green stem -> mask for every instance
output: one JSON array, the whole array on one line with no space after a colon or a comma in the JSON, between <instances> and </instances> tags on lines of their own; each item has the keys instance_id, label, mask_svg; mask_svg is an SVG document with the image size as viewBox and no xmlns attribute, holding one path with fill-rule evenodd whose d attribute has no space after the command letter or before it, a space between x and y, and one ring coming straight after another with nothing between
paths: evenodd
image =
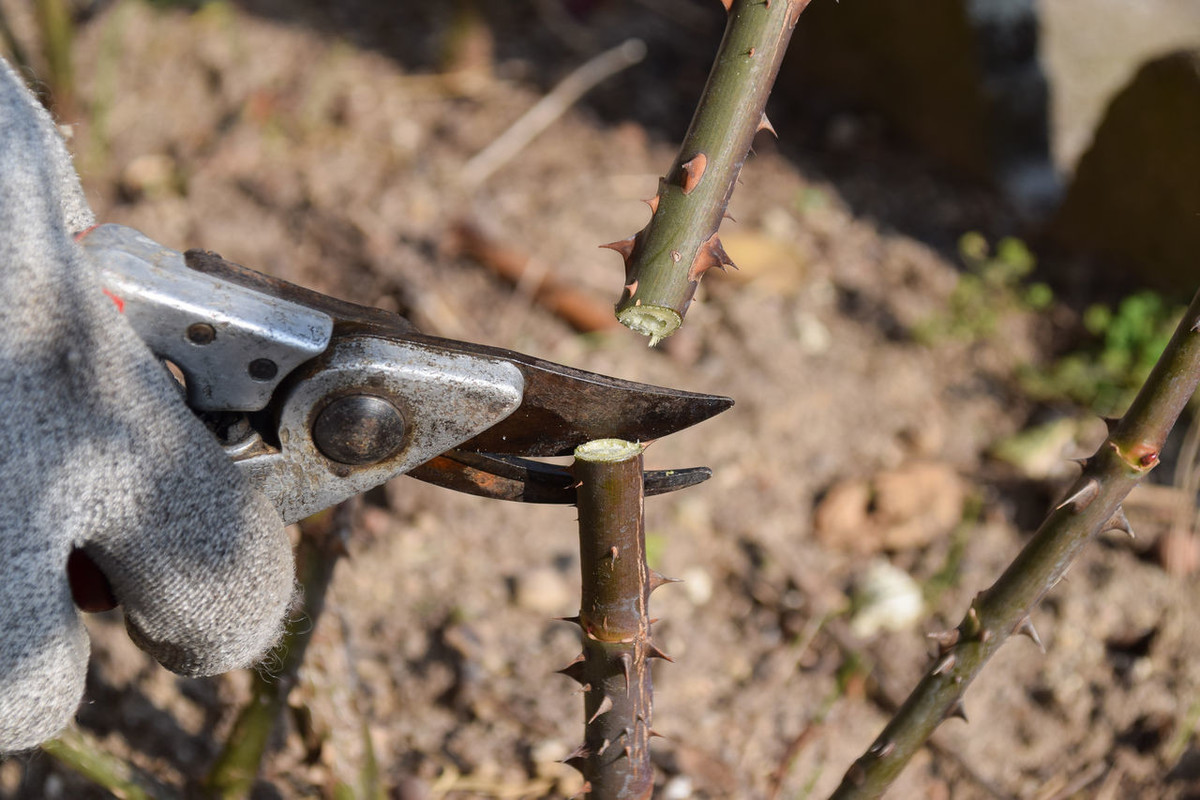
<instances>
[{"instance_id":1,"label":"green stem","mask_svg":"<svg viewBox=\"0 0 1200 800\"><path fill-rule=\"evenodd\" d=\"M205 781L205 788L209 796L230 800L248 797L257 778L263 758L292 688L296 685L306 649L313 635L336 564L345 551L344 533L348 511L344 504L311 516L300 523L301 533L296 552L296 571L304 596L303 612L289 618L283 640L277 649L281 661L280 668L270 674L256 671L250 700L240 713L222 751Z\"/></svg>"},{"instance_id":2,"label":"green stem","mask_svg":"<svg viewBox=\"0 0 1200 800\"><path fill-rule=\"evenodd\" d=\"M1023 633L1041 645L1029 617L1034 606L1061 579L1088 541L1104 530L1130 530L1120 503L1156 464L1168 434L1200 382L1200 297L1198 293L1159 361L1124 417L1113 425L1108 438L1087 462L1065 501L1050 513L1037 532L993 586L976 596L959 626L936 636L939 651L927 673L869 749L850 768L831 800L879 798L937 726L948 716L963 716L962 697L964 690L1012 633Z\"/></svg>"},{"instance_id":3,"label":"green stem","mask_svg":"<svg viewBox=\"0 0 1200 800\"><path fill-rule=\"evenodd\" d=\"M584 743L567 761L581 770L590 788L588 796L601 800L648 800L655 784L648 744L651 737L652 685L649 658L666 657L652 644L648 606L651 591L664 580L647 568L643 508L643 446L622 440L606 439L587 443L576 449L573 471L577 480L582 586L581 612L575 620L583 631L583 653L562 672L583 685L586 721Z\"/></svg>"},{"instance_id":4,"label":"green stem","mask_svg":"<svg viewBox=\"0 0 1200 800\"><path fill-rule=\"evenodd\" d=\"M151 779L138 773L130 763L106 751L103 745L81 729L72 727L64 731L59 737L43 744L41 749L61 764L74 771L123 800L150 800L154 798L166 799L178 796Z\"/></svg>"},{"instance_id":5,"label":"green stem","mask_svg":"<svg viewBox=\"0 0 1200 800\"><path fill-rule=\"evenodd\" d=\"M729 12L726 30L707 83L675 161L650 204L654 214L644 230L628 239L605 246L620 252L626 263L625 285L616 309L618 319L629 328L650 337L651 346L678 329L703 275L709 268L732 266L717 234L742 166L757 131L771 128L763 112L797 19L810 0L723 0Z\"/></svg>"}]
</instances>

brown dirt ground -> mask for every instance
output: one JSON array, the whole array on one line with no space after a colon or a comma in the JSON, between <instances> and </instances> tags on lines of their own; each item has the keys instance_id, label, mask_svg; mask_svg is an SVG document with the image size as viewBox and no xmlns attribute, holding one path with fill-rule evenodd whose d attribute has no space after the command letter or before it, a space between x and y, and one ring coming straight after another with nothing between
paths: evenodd
<instances>
[{"instance_id":1,"label":"brown dirt ground","mask_svg":"<svg viewBox=\"0 0 1200 800\"><path fill-rule=\"evenodd\" d=\"M652 558L659 570L688 580L654 594L657 639L677 660L655 671L660 798L825 797L885 722L887 697L901 698L929 663L925 633L951 625L1020 548L1062 481L1029 482L986 460L987 446L1024 425L1034 408L1012 387L1013 366L1037 356L1049 322L1016 315L984 343L916 345L906 331L940 307L956 281L952 260L881 222L880 208L921 215L949 241L990 212L986 195L929 177L919 163L888 172L874 154L828 175L768 141L748 163L731 209L727 246L743 272L709 279L682 332L659 351L625 331L584 336L447 246L450 223L467 216L562 281L610 304L620 286L619 259L596 245L635 232L679 133L678 94L690 105L709 47L690 60L657 41L713 40L705 16L671 16L642 3L613 4L584 28L538 4L476 39L478 69L447 78L435 70L449 12L395 10L377 25L354 16L359 4L208 4L198 11L129 1L106 4L80 28L77 57L83 113L71 142L99 217L134 226L175 247L208 247L233 260L346 299L402 310L428 332L502 346L599 372L735 397L738 405L714 421L654 444L647 467L712 466L708 484L646 503ZM581 703L570 681L552 673L578 652L575 629L550 619L578 608L573 510L487 502L400 478L362 504L292 704L307 714L307 738L290 716L265 765L255 797L325 797L361 763L360 727L367 729L389 796L401 798L553 798L579 788L563 759L581 736ZM1022 639L1008 644L965 696L970 722L948 721L891 791L895 798L1200 798L1200 754L1192 734L1200 708L1200 639L1191 623L1198 590L1120 540L1103 538L1034 614L1048 654ZM194 682L167 674L128 644L116 613L91 618L95 656L81 723L113 749L178 789L195 791L248 690L247 673ZM814 508L831 486L908 468L930 462L955 477L936 490L982 510L895 550L814 533ZM599 41L612 44L623 27L651 40L651 61L622 81L638 111L615 115L612 94L573 110L470 196L456 188L463 166ZM886 559L926 584L961 546L951 586L902 629L858 636L845 624L850 593L874 559ZM107 796L39 754L0 763L0 795L23 798ZM851 210L862 196L875 197L873 217ZM1154 520L1135 517L1134 526L1153 539ZM666 132L641 124L661 110Z\"/></svg>"}]
</instances>

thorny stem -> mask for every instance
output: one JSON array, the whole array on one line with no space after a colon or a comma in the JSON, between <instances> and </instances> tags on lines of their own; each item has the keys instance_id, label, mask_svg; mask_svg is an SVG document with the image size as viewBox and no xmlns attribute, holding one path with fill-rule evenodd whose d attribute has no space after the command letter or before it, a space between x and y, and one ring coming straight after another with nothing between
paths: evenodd
<instances>
[{"instance_id":1,"label":"thorny stem","mask_svg":"<svg viewBox=\"0 0 1200 800\"><path fill-rule=\"evenodd\" d=\"M566 761L583 772L587 794L600 800L644 800L650 798L654 782L648 744L651 737L652 687L649 658L667 658L651 641L648 601L651 591L666 580L649 569L646 562L643 505L643 446L622 440L602 438L577 447L573 472L579 483L577 489L583 601L577 621L583 632L583 652L561 672L583 686L586 724L584 742Z\"/></svg>"},{"instance_id":2,"label":"thorny stem","mask_svg":"<svg viewBox=\"0 0 1200 800\"><path fill-rule=\"evenodd\" d=\"M1118 529L1132 534L1121 504L1128 493L1156 465L1168 434L1200 382L1200 296L1198 292L1156 366L1123 418L1111 424L1109 437L1085 464L1067 499L1052 510L1037 532L993 586L976 596L958 627L933 636L939 647L932 666L873 744L851 767L830 800L855 800L880 797L914 754L944 719L953 715L964 718L962 694L989 659L1013 633L1023 633L1042 646L1029 617L1033 607L1061 579L1087 542L1104 530Z\"/></svg>"},{"instance_id":3,"label":"thorny stem","mask_svg":"<svg viewBox=\"0 0 1200 800\"><path fill-rule=\"evenodd\" d=\"M303 591L304 603L302 613L294 615L288 620L283 640L276 649L281 661L278 669L266 674L256 672L251 699L239 715L221 753L205 781L208 796L231 799L248 797L259 773L260 765L292 689L296 684L305 653L323 609L325 596L340 556L345 554L344 536L348 526L349 504L344 503L307 518L300 523L300 537L296 552L297 576Z\"/></svg>"},{"instance_id":4,"label":"thorny stem","mask_svg":"<svg viewBox=\"0 0 1200 800\"><path fill-rule=\"evenodd\" d=\"M763 112L797 19L811 0L721 0L728 11L727 27L707 83L673 166L660 182L658 194L648 202L653 214L647 226L633 237L603 246L619 251L625 261L625 286L615 310L620 321L633 330L648 336L652 346L678 329L703 275L709 268L732 266L717 234L742 166L755 134L762 129L772 130Z\"/></svg>"}]
</instances>

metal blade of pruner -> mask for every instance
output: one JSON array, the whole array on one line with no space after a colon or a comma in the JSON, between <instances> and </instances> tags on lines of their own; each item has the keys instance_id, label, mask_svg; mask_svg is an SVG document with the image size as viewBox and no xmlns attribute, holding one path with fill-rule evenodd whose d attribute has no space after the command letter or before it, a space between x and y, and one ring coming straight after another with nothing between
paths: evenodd
<instances>
[{"instance_id":1,"label":"metal blade of pruner","mask_svg":"<svg viewBox=\"0 0 1200 800\"><path fill-rule=\"evenodd\" d=\"M122 225L105 225L84 234L80 241L100 268L103 286L153 351L176 365L185 377L188 404L214 429L229 455L290 522L404 473L460 491L532 502L571 502L563 469L526 459L566 454L589 439L613 437L648 442L706 419L733 405L729 398L656 387L583 371L504 349L427 336L398 315L341 301L250 270L206 251L175 252ZM703 480L706 470L648 473L647 491L666 491Z\"/></svg>"}]
</instances>

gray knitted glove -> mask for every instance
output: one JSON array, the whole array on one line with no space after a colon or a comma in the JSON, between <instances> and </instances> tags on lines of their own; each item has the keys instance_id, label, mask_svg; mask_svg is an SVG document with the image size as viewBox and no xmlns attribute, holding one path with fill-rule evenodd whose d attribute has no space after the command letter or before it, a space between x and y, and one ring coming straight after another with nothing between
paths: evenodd
<instances>
[{"instance_id":1,"label":"gray knitted glove","mask_svg":"<svg viewBox=\"0 0 1200 800\"><path fill-rule=\"evenodd\" d=\"M252 490L201 423L192 416L169 377L104 294L72 235L94 223L67 153L51 121L7 65L0 61L0 753L26 749L50 738L69 722L83 691L90 646L68 584L66 566L72 549L82 549L107 577L123 609L130 637L169 669L194 677L250 665L276 641L293 588L292 555L281 521L270 503Z\"/></svg>"}]
</instances>

